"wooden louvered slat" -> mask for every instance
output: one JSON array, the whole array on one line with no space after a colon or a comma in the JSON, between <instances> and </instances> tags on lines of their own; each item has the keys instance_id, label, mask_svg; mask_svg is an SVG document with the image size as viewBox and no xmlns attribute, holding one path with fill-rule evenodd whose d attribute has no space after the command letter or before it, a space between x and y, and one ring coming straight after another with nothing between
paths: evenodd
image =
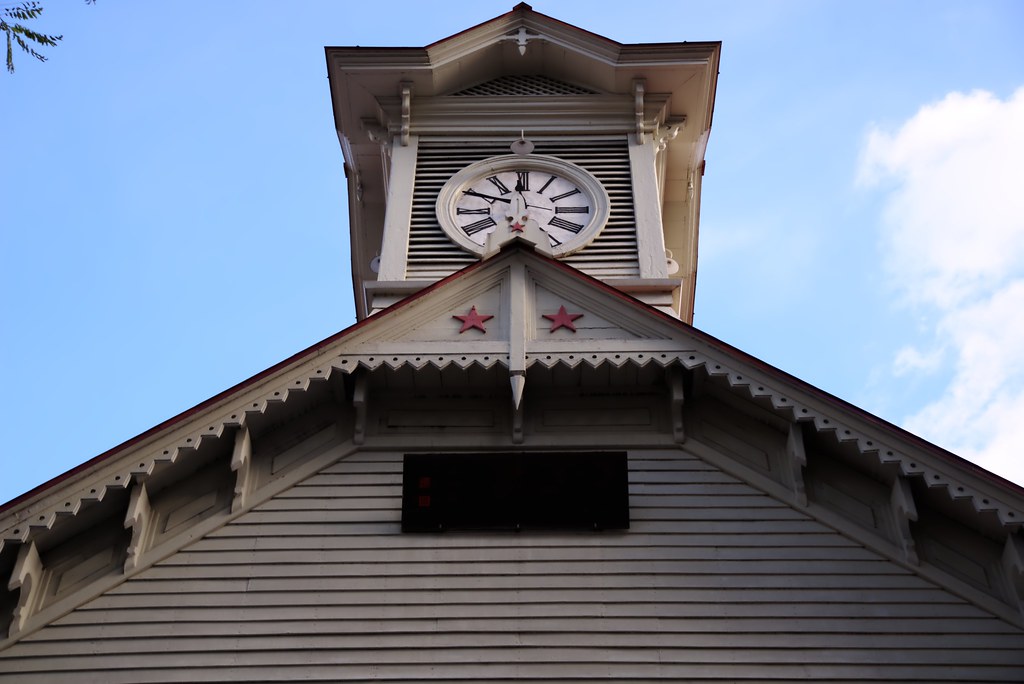
<instances>
[{"instance_id":1,"label":"wooden louvered slat","mask_svg":"<svg viewBox=\"0 0 1024 684\"><path fill-rule=\"evenodd\" d=\"M639 275L635 221L627 142L624 138L537 140L534 153L555 156L578 165L595 175L608 191L611 206L610 217L602 233L586 248L566 258L566 262L594 277L635 277ZM410 279L435 279L444 277L474 262L476 257L460 249L445 234L436 220L435 203L438 192L449 178L468 164L508 153L508 141L473 141L425 138L419 141L416 177L413 198L406 276Z\"/></svg>"}]
</instances>

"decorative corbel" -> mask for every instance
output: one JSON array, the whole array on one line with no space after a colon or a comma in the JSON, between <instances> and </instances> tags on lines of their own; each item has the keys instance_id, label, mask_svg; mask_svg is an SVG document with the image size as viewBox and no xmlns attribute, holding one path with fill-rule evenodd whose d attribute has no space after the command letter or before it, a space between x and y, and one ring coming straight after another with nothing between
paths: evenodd
<instances>
[{"instance_id":1,"label":"decorative corbel","mask_svg":"<svg viewBox=\"0 0 1024 684\"><path fill-rule=\"evenodd\" d=\"M149 530L152 526L152 509L145 484L137 481L131 492L123 528L131 530L131 536L124 565L124 571L126 575L138 566L140 557L144 553Z\"/></svg>"},{"instance_id":2,"label":"decorative corbel","mask_svg":"<svg viewBox=\"0 0 1024 684\"><path fill-rule=\"evenodd\" d=\"M400 84L401 108L401 119L400 140L401 146L408 146L411 127L411 101L412 83L408 81L402 81Z\"/></svg>"},{"instance_id":3,"label":"decorative corbel","mask_svg":"<svg viewBox=\"0 0 1024 684\"><path fill-rule=\"evenodd\" d=\"M789 427L786 451L788 459L790 480L795 497L799 505L805 507L809 504L803 475L803 471L807 464L806 450L802 430L798 424L792 422Z\"/></svg>"},{"instance_id":4,"label":"decorative corbel","mask_svg":"<svg viewBox=\"0 0 1024 684\"><path fill-rule=\"evenodd\" d=\"M633 88L635 111L635 115L636 135L638 144L644 144L646 140L645 136L644 107L645 79L638 78L633 80Z\"/></svg>"},{"instance_id":5,"label":"decorative corbel","mask_svg":"<svg viewBox=\"0 0 1024 684\"><path fill-rule=\"evenodd\" d=\"M663 126L658 128L657 135L657 152L664 151L667 147L669 142L677 137L680 131L685 127L686 121L686 116L675 118L667 120Z\"/></svg>"},{"instance_id":6,"label":"decorative corbel","mask_svg":"<svg viewBox=\"0 0 1024 684\"><path fill-rule=\"evenodd\" d=\"M1007 536L1002 557L1002 563L1018 608L1024 616L1024 541L1017 533L1011 533Z\"/></svg>"},{"instance_id":7,"label":"decorative corbel","mask_svg":"<svg viewBox=\"0 0 1024 684\"><path fill-rule=\"evenodd\" d=\"M21 631L36 602L36 596L41 589L42 583L43 566L34 541L21 546L8 586L11 591L20 590L18 600L13 612L8 636L13 638Z\"/></svg>"},{"instance_id":8,"label":"decorative corbel","mask_svg":"<svg viewBox=\"0 0 1024 684\"><path fill-rule=\"evenodd\" d=\"M669 371L670 375L669 379L671 395L671 417L673 436L676 442L681 444L685 442L684 418L683 414L685 397L684 392L683 371L681 367L677 366L672 366Z\"/></svg>"},{"instance_id":9,"label":"decorative corbel","mask_svg":"<svg viewBox=\"0 0 1024 684\"><path fill-rule=\"evenodd\" d=\"M362 118L361 125L367 136L370 141L379 145L383 158L390 158L391 154L392 136L390 131L387 126L382 124L375 119L371 118Z\"/></svg>"},{"instance_id":10,"label":"decorative corbel","mask_svg":"<svg viewBox=\"0 0 1024 684\"><path fill-rule=\"evenodd\" d=\"M230 512L235 513L244 508L247 504L249 495L254 489L255 473L253 465L251 436L247 427L243 426L236 432L230 468L236 473L233 498Z\"/></svg>"},{"instance_id":11,"label":"decorative corbel","mask_svg":"<svg viewBox=\"0 0 1024 684\"><path fill-rule=\"evenodd\" d=\"M391 138L390 134L386 126L382 125L377 119L371 118L363 118L360 122L370 141L382 146L389 146Z\"/></svg>"},{"instance_id":12,"label":"decorative corbel","mask_svg":"<svg viewBox=\"0 0 1024 684\"><path fill-rule=\"evenodd\" d=\"M353 444L363 444L366 436L368 381L364 373L360 373L356 376L354 386L352 403L355 410L355 415L353 433Z\"/></svg>"},{"instance_id":13,"label":"decorative corbel","mask_svg":"<svg viewBox=\"0 0 1024 684\"><path fill-rule=\"evenodd\" d=\"M364 186L362 180L361 173L356 171L355 178L355 197L357 202L362 203L363 198L364 194Z\"/></svg>"},{"instance_id":14,"label":"decorative corbel","mask_svg":"<svg viewBox=\"0 0 1024 684\"><path fill-rule=\"evenodd\" d=\"M909 523L918 521L918 514L909 481L905 477L897 476L893 484L890 500L899 543L903 552L905 561L913 565L919 565L919 560Z\"/></svg>"}]
</instances>

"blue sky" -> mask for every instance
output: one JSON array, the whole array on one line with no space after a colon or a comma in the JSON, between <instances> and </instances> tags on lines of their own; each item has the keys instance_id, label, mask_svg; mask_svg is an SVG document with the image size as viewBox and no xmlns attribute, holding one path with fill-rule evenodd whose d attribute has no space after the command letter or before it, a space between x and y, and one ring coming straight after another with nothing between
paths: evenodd
<instances>
[{"instance_id":1,"label":"blue sky","mask_svg":"<svg viewBox=\"0 0 1024 684\"><path fill-rule=\"evenodd\" d=\"M355 322L347 253L347 214L340 148L333 128L323 45L423 46L509 10L514 2L390 2L386 8L356 2L153 2L50 0L36 28L65 37L44 65L17 53L17 74L0 74L3 163L0 167L0 462L2 503ZM1024 440L1024 144L1024 4L1017 2L686 2L604 3L535 1L534 9L621 42L723 40L722 63L704 187L695 325L792 374L1023 484L1024 466L1016 454Z\"/></svg>"}]
</instances>

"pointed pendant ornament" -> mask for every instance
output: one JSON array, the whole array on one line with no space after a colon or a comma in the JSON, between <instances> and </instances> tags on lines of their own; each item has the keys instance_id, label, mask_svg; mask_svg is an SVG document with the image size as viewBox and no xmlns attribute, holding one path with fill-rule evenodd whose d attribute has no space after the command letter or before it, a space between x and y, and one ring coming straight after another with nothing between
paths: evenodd
<instances>
[{"instance_id":1,"label":"pointed pendant ornament","mask_svg":"<svg viewBox=\"0 0 1024 684\"><path fill-rule=\"evenodd\" d=\"M510 374L510 379L513 396L514 407L517 411L520 408L525 386L525 373L519 371L515 371Z\"/></svg>"}]
</instances>

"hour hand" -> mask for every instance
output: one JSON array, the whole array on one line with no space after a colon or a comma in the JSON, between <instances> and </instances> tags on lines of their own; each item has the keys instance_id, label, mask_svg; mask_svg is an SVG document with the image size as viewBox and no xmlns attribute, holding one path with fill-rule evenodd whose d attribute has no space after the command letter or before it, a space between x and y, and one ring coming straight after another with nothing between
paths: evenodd
<instances>
[{"instance_id":1,"label":"hour hand","mask_svg":"<svg viewBox=\"0 0 1024 684\"><path fill-rule=\"evenodd\" d=\"M511 200L507 198L499 197L480 193L474 190L464 190L463 194L478 197L489 201L492 205L494 201L499 201L510 204Z\"/></svg>"}]
</instances>

